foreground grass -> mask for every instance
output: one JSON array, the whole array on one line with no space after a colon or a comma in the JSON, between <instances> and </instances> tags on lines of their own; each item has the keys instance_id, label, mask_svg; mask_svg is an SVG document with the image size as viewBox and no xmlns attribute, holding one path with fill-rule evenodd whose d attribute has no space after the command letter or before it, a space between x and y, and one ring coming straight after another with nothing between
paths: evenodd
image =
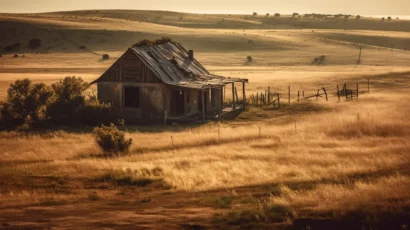
<instances>
[{"instance_id":1,"label":"foreground grass","mask_svg":"<svg viewBox=\"0 0 410 230\"><path fill-rule=\"evenodd\" d=\"M303 218L347 220L352 216L372 222L365 226L377 226L388 216L406 216L410 205L409 150L410 124L407 117L409 110L405 103L409 98L407 94L388 94L380 92L364 96L359 101L337 103L307 102L282 108L281 110L252 108L235 120L195 127L170 128L159 132L138 132L135 127L126 127L127 135L137 140L127 156L104 158L90 133L67 132L63 131L32 134L1 132L0 206L4 209L27 206L79 205L83 202L91 202L97 209L110 210L103 205L121 204L123 208L136 205L151 208L164 205L165 210L187 210L191 207L207 209L199 215L199 209L192 212L209 221L209 227L228 227L249 225L263 227L271 224L288 225L293 222L296 226ZM304 226L315 224L302 222Z\"/></svg>"}]
</instances>

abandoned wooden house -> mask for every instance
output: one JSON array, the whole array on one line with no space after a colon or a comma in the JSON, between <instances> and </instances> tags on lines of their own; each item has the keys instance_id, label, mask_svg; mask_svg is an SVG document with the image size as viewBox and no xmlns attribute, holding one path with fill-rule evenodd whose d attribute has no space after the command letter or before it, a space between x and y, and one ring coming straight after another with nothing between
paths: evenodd
<instances>
[{"instance_id":1,"label":"abandoned wooden house","mask_svg":"<svg viewBox=\"0 0 410 230\"><path fill-rule=\"evenodd\" d=\"M211 74L195 59L193 50L187 51L181 44L174 42L169 42L160 45L129 48L100 78L91 83L97 83L98 99L103 102L111 103L118 108L119 116L131 122L141 122L145 123L177 121L218 118L227 113L244 109L246 105L245 83L249 80L236 78L224 77ZM230 98L231 104L224 109L225 88L228 84L233 93ZM238 95L235 86L236 82L242 84L242 103L239 103Z\"/></svg>"}]
</instances>

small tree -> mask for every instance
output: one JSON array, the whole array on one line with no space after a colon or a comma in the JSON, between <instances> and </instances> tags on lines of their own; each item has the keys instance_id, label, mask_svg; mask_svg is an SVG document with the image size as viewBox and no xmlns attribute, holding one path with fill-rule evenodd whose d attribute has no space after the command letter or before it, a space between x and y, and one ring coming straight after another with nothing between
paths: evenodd
<instances>
[{"instance_id":1,"label":"small tree","mask_svg":"<svg viewBox=\"0 0 410 230\"><path fill-rule=\"evenodd\" d=\"M362 16L358 15L356 16L356 20L358 20L362 18L360 17Z\"/></svg>"},{"instance_id":2,"label":"small tree","mask_svg":"<svg viewBox=\"0 0 410 230\"><path fill-rule=\"evenodd\" d=\"M252 56L247 56L247 60L249 63L253 61L253 60Z\"/></svg>"},{"instance_id":3,"label":"small tree","mask_svg":"<svg viewBox=\"0 0 410 230\"><path fill-rule=\"evenodd\" d=\"M383 16L381 19L382 22L386 20L385 19Z\"/></svg>"},{"instance_id":4,"label":"small tree","mask_svg":"<svg viewBox=\"0 0 410 230\"><path fill-rule=\"evenodd\" d=\"M111 124L112 125L108 126L101 125L101 127L96 127L93 132L95 137L96 142L101 149L103 150L105 155L109 156L114 155L118 153L124 153L128 152L132 143L132 139L126 139L125 137L125 133L121 131L119 131L115 125L111 123Z\"/></svg>"},{"instance_id":5,"label":"small tree","mask_svg":"<svg viewBox=\"0 0 410 230\"><path fill-rule=\"evenodd\" d=\"M25 120L28 119L32 122L36 122L40 120L45 118L46 107L52 98L53 92L50 87L42 83L32 84L31 80L27 79L18 80L11 84L7 92L7 100L3 102L0 111L0 116L2 121L6 124L6 128L11 129L24 124Z\"/></svg>"},{"instance_id":6,"label":"small tree","mask_svg":"<svg viewBox=\"0 0 410 230\"><path fill-rule=\"evenodd\" d=\"M36 39L31 39L29 42L29 48L32 49L36 49L40 47L42 42L40 39L34 38Z\"/></svg>"},{"instance_id":7,"label":"small tree","mask_svg":"<svg viewBox=\"0 0 410 230\"><path fill-rule=\"evenodd\" d=\"M54 84L51 86L55 93L55 97L53 102L49 106L47 109L47 113L54 122L66 124L73 121L74 113L77 109L85 104L85 97L84 92L88 89L89 85L83 79L75 77L67 77Z\"/></svg>"},{"instance_id":8,"label":"small tree","mask_svg":"<svg viewBox=\"0 0 410 230\"><path fill-rule=\"evenodd\" d=\"M257 16L257 12L253 12L253 16Z\"/></svg>"},{"instance_id":9,"label":"small tree","mask_svg":"<svg viewBox=\"0 0 410 230\"><path fill-rule=\"evenodd\" d=\"M392 20L392 17L389 16L388 19L389 21Z\"/></svg>"},{"instance_id":10,"label":"small tree","mask_svg":"<svg viewBox=\"0 0 410 230\"><path fill-rule=\"evenodd\" d=\"M103 54L102 59L104 60L108 60L109 59L109 55L107 54Z\"/></svg>"},{"instance_id":11,"label":"small tree","mask_svg":"<svg viewBox=\"0 0 410 230\"><path fill-rule=\"evenodd\" d=\"M298 13L294 13L293 12L292 17L296 17L300 14Z\"/></svg>"},{"instance_id":12,"label":"small tree","mask_svg":"<svg viewBox=\"0 0 410 230\"><path fill-rule=\"evenodd\" d=\"M281 16L280 13L275 13L274 16L276 17L280 17Z\"/></svg>"},{"instance_id":13,"label":"small tree","mask_svg":"<svg viewBox=\"0 0 410 230\"><path fill-rule=\"evenodd\" d=\"M266 17L269 17L270 14L268 13L266 13Z\"/></svg>"}]
</instances>

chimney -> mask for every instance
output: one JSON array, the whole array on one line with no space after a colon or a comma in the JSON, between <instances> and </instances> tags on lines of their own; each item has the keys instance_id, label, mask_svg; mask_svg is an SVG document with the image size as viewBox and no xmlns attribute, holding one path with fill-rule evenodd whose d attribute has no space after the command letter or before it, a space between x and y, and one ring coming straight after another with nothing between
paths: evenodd
<instances>
[{"instance_id":1,"label":"chimney","mask_svg":"<svg viewBox=\"0 0 410 230\"><path fill-rule=\"evenodd\" d=\"M194 59L194 51L192 50L190 50L188 51L189 59L193 61Z\"/></svg>"}]
</instances>

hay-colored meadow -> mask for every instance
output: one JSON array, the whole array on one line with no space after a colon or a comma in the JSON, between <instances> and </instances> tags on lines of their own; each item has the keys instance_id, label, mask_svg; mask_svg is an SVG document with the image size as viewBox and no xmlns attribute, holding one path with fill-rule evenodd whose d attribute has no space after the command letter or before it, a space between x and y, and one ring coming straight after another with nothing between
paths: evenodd
<instances>
[{"instance_id":1,"label":"hay-colored meadow","mask_svg":"<svg viewBox=\"0 0 410 230\"><path fill-rule=\"evenodd\" d=\"M136 126L128 124L121 128L134 141L129 154L105 158L95 142L91 127L60 127L56 130L26 132L0 131L0 222L16 227L153 228L184 228L186 222L209 228L232 228L240 226L232 213L239 212L239 219L246 219L243 209L252 211L249 223L263 223L262 228L288 226L297 219L310 218L344 219L350 213L360 213L377 219L388 213L407 213L410 206L410 173L409 70L410 54L402 47L383 46L372 40L364 50L362 65L356 65L357 49L358 37L363 36L363 43L367 42L369 36L377 36L382 44L386 38L404 39L402 45L410 38L409 32L323 30L273 29L256 28L245 31L241 26L260 25L260 20L236 18L224 28L208 26L217 16L208 16L204 19L187 14L187 24L204 23L196 28L189 28L176 19L167 23L126 20L119 16L105 17L96 15L90 18L82 18L74 11L70 17L66 13L35 16L1 15L0 22L23 23L31 33L43 33L47 28L51 35L40 35L49 40L52 48L39 54L27 53L25 58L14 58L4 55L0 60L0 97L4 100L8 85L15 80L25 77L49 84L67 75L81 76L88 81L95 79L119 57L125 48L140 38L167 35L198 50L196 56L212 73L249 79L248 96L268 89L281 93L284 100L281 108L251 106L235 119L198 125L148 125ZM345 83L352 88L359 82L360 94L358 99L337 101L336 86ZM270 214L259 212L267 205L285 207L289 212L284 218L270 223ZM322 86L328 90L329 102L322 98L301 99L297 104L297 91L313 96ZM88 40L87 46L98 54L79 52L74 45ZM328 60L322 65L311 65L312 58L324 54ZM103 63L98 53L110 53L112 59ZM291 104L287 104L287 88L291 85ZM53 35L64 33L64 39L53 40ZM253 55L254 63L246 63L246 55ZM36 220L33 210L37 210L39 216L47 221ZM101 42L98 36L113 37ZM164 12L163 18L171 17L169 12ZM367 78L370 83L370 93L367 92ZM251 219L261 214L265 219ZM144 17L151 20L148 11ZM141 186L142 181L148 181L147 185Z\"/></svg>"}]
</instances>

